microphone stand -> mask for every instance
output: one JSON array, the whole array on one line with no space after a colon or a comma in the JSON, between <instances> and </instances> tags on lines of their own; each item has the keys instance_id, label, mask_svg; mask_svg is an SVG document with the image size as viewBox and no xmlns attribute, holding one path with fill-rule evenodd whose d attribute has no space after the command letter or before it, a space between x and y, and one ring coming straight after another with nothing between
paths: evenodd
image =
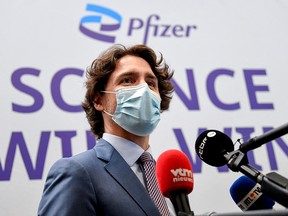
<instances>
[{"instance_id":1,"label":"microphone stand","mask_svg":"<svg viewBox=\"0 0 288 216\"><path fill-rule=\"evenodd\" d=\"M261 185L262 192L266 194L280 204L288 208L288 179L274 172L268 173L266 176L253 167L249 165L247 155L239 150L237 150L230 153L225 154L224 156L228 162L227 161L227 165L232 171L237 172L239 171L248 177L257 182Z\"/></svg>"},{"instance_id":2,"label":"microphone stand","mask_svg":"<svg viewBox=\"0 0 288 216\"><path fill-rule=\"evenodd\" d=\"M288 133L288 123L285 124L279 127L273 129L259 136L257 136L245 142L240 145L239 150L243 152L243 153L247 153L249 151L257 148L264 144L273 140L279 137Z\"/></svg>"}]
</instances>

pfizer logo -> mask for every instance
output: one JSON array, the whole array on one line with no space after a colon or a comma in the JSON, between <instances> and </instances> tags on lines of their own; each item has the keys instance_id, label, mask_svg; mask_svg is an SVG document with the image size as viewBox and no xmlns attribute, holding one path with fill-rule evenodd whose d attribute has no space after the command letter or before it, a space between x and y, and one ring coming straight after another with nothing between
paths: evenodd
<instances>
[{"instance_id":1,"label":"pfizer logo","mask_svg":"<svg viewBox=\"0 0 288 216\"><path fill-rule=\"evenodd\" d=\"M89 14L83 17L80 22L79 30L84 34L88 36L97 40L113 43L114 43L116 38L114 35L109 35L114 31L119 29L121 25L122 19L121 15L114 11L108 8L103 7L98 5L91 4L87 4L86 9L89 13Z\"/></svg>"},{"instance_id":2,"label":"pfizer logo","mask_svg":"<svg viewBox=\"0 0 288 216\"><path fill-rule=\"evenodd\" d=\"M216 133L215 131L212 131L207 133L207 137L213 137L217 134Z\"/></svg>"}]
</instances>

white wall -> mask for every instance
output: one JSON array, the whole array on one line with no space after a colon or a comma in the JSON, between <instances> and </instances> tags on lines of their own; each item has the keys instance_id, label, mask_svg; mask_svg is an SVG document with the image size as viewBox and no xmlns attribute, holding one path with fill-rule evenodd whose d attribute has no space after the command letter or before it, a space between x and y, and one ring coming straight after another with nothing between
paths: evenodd
<instances>
[{"instance_id":1,"label":"white wall","mask_svg":"<svg viewBox=\"0 0 288 216\"><path fill-rule=\"evenodd\" d=\"M87 4L98 5L116 12L122 18L120 29L104 33L115 37L115 43L130 45L137 43L145 43L157 51L162 52L167 62L175 71L174 80L184 94L180 96L180 90L175 91L170 110L162 115L162 119L151 139L151 145L156 158L165 150L174 148L181 149L176 133L183 136L193 162L195 183L194 190L189 196L192 210L198 214L210 211L223 212L240 211L230 197L229 188L242 173L219 172L218 169L205 164L200 165L194 149L194 143L198 135L198 128L213 128L222 131L231 129L231 138L235 141L243 136L241 130L251 131L245 139L263 134L265 128L275 128L287 122L288 39L288 4L285 0L273 1L264 0L246 1L230 1L226 0L210 1L140 1L70 1L66 0L58 1L21 1L0 1L0 74L0 99L1 103L0 116L1 121L0 128L0 215L36 215L37 209L47 172L53 163L64 155L75 154L87 150L87 139L86 132L90 129L83 112L71 112L71 106L79 106L84 96L84 71L101 51L113 45L87 36L79 30L80 20L84 17L93 13L85 10ZM270 145L264 145L249 156L252 162L263 173L274 171L288 177L287 164L287 137L283 136L279 142L273 141L274 155ZM215 89L217 97L223 104L235 104L236 109L228 110L209 98ZM215 86L206 87L206 81L217 71L229 75L219 75L215 82ZM86 27L94 32L100 32L100 23L84 23ZM118 21L102 14L98 14L102 19L102 24L117 23ZM58 92L57 76L66 72L71 74L63 78ZM254 85L247 87L244 72L252 78ZM68 111L58 102L61 96L68 107ZM249 98L248 93L256 95L256 100ZM55 90L56 100L52 97ZM277 204L278 209L284 208ZM186 104L183 95L187 98ZM26 109L30 112L22 112Z\"/></svg>"}]
</instances>

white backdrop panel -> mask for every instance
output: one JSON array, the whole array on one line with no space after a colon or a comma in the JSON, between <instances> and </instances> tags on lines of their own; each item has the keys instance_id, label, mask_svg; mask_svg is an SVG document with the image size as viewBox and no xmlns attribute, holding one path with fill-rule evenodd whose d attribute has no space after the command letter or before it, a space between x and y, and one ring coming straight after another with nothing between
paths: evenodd
<instances>
[{"instance_id":1,"label":"white backdrop panel","mask_svg":"<svg viewBox=\"0 0 288 216\"><path fill-rule=\"evenodd\" d=\"M180 2L159 0L151 2L135 0L121 1L70 1L66 0L58 1L26 1L13 0L0 2L0 60L0 99L1 103L0 116L0 164L0 215L35 215L42 192L48 170L57 159L84 151L91 140L87 134L89 127L84 114L78 110L85 93L84 82L85 78L84 71L101 51L116 43L131 45L137 43L145 43L163 54L171 68L175 70L174 81L179 87L175 92L169 111L163 114L159 126L151 137L151 145L156 158L164 151L170 149L182 149L186 144L195 172L195 184L193 192L189 196L192 210L198 214L210 211L223 212L240 211L230 197L229 189L232 184L242 174L229 171L222 172L199 161L194 150L194 144L200 128L211 128L229 131L233 142L242 137L247 138L263 134L265 129L277 127L287 122L288 39L288 2L263 0L247 1L230 1L226 0L210 1L185 0ZM261 172L266 173L274 171L288 177L287 165L287 136L283 136L280 141L265 145L254 151L250 158ZM118 14L121 21L100 13L102 24L120 24L119 28L106 33L100 29L100 23L86 23L82 25L94 32L116 37L114 42L105 42L84 34L79 29L81 18L98 13L85 10L88 4L100 6L111 10ZM219 73L214 82L206 84L212 75ZM282 209L281 205L276 205L276 209ZM63 79L56 78L63 74Z\"/></svg>"}]
</instances>

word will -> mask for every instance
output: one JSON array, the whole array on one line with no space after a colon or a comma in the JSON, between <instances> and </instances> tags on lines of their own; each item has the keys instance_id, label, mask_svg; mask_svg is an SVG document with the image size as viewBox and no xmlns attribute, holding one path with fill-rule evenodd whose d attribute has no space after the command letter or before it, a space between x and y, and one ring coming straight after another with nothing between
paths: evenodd
<instances>
[{"instance_id":1,"label":"word will","mask_svg":"<svg viewBox=\"0 0 288 216\"><path fill-rule=\"evenodd\" d=\"M26 169L29 179L42 179L43 171L46 160L48 147L53 145L50 141L51 137L54 136L60 140L60 149L62 149L62 157L69 157L73 155L73 138L77 136L77 131L69 130L71 131L42 131L39 135L39 143L27 143L24 133L19 131L12 132L8 146L8 149L5 158L0 158L0 181L10 181L14 162L16 155L21 158ZM194 173L202 173L202 160L196 155L194 143L195 139L189 140L192 144L188 144L181 129L176 127L173 131L176 137L181 150L187 155L193 168ZM287 157L288 155L288 144L281 138L279 138L274 141L268 143L262 147L267 149L267 154L271 170L278 170L277 158L274 149L276 146L280 148ZM235 128L224 128L223 132L231 137L232 131L238 133L241 137L245 137L249 138L254 131L254 127L237 127ZM96 140L89 130L85 132L86 141L80 142L86 144L87 150L94 147L96 143ZM261 165L257 163L254 157L253 151L249 151L248 154L250 165L261 171L263 169ZM184 175L190 176L192 174L188 171L182 170L173 170L174 174L181 176ZM218 172L229 172L228 166L223 166L218 168L217 166ZM38 148L36 155L29 155L29 148L33 148ZM198 128L198 136L207 129L205 128ZM264 133L272 129L271 127L263 127L263 131Z\"/></svg>"}]
</instances>

